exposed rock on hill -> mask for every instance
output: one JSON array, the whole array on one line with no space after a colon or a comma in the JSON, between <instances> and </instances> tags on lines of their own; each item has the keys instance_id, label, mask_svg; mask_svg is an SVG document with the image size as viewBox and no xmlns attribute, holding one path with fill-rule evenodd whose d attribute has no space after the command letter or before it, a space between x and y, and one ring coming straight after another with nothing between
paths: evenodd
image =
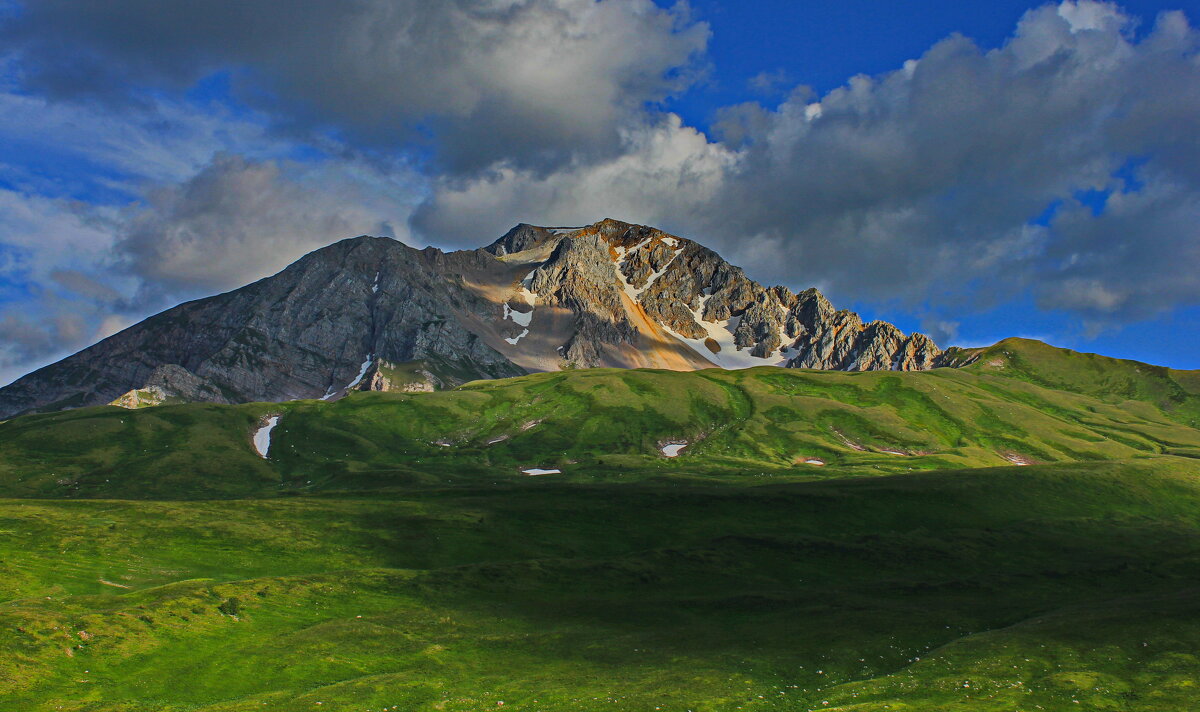
<instances>
[{"instance_id":1,"label":"exposed rock on hill","mask_svg":"<svg viewBox=\"0 0 1200 712\"><path fill-rule=\"evenodd\" d=\"M837 310L813 288L796 295L784 287L764 287L702 245L649 227L605 220L582 228L553 228L519 225L484 249L446 253L430 247L420 251L386 238L361 237L345 240L309 254L278 274L229 293L186 303L150 318L68 358L37 371L0 390L0 418L24 412L111 403L142 404L148 399L236 402L338 397L353 389L430 390L473 380L570 367L740 368L758 365L851 370L918 370L937 366L940 350L923 334L906 335L884 321L863 324L856 314Z\"/></svg>"}]
</instances>

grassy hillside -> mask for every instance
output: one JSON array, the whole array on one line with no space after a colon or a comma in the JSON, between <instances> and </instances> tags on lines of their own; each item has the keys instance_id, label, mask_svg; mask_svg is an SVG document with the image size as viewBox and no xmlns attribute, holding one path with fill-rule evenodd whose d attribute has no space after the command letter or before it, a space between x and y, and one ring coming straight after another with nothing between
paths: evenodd
<instances>
[{"instance_id":1,"label":"grassy hillside","mask_svg":"<svg viewBox=\"0 0 1200 712\"><path fill-rule=\"evenodd\" d=\"M235 406L188 404L131 411L113 407L31 416L0 424L0 494L48 497L212 498L322 491L404 490L415 487L491 484L525 478L520 471L532 467L563 470L558 479L582 482L626 481L660 477L719 478L745 485L748 477L781 480L860 476L1025 463L1051 463L1140 458L1161 454L1200 455L1200 431L1180 422L1182 412L1149 388L1099 393L1055 389L1031 381L1026 368L982 360L967 368L920 373L802 371L772 368L691 373L597 369L471 383L456 390L431 393L357 393L334 403L313 401ZM265 461L254 452L250 436L268 414L282 414ZM677 459L664 458L663 443L688 443Z\"/></svg>"},{"instance_id":2,"label":"grassy hillside","mask_svg":"<svg viewBox=\"0 0 1200 712\"><path fill-rule=\"evenodd\" d=\"M370 709L476 710L498 706L529 710L764 709L858 709L1072 709L1076 698L1096 709L1146 710L1191 709L1197 701L1197 565L1200 555L1200 483L1189 461L1162 456L1139 462L1001 468L739 488L721 484L575 484L546 481L365 499L319 497L215 502L9 501L0 504L6 573L0 617L0 709L225 710Z\"/></svg>"},{"instance_id":3,"label":"grassy hillside","mask_svg":"<svg viewBox=\"0 0 1200 712\"><path fill-rule=\"evenodd\" d=\"M1010 379L1019 379L1053 389L1088 395L1113 403L1136 401L1150 403L1178 421L1194 427L1200 426L1200 371L1179 371L1130 360L1118 359L1053 347L1037 340L1010 338L983 349L964 350L959 355L959 361L972 361L969 371L999 373Z\"/></svg>"},{"instance_id":4,"label":"grassy hillside","mask_svg":"<svg viewBox=\"0 0 1200 712\"><path fill-rule=\"evenodd\" d=\"M1189 426L1190 375L1099 361L1094 375L1074 367L1075 353L1043 357L1017 342L961 368L918 373L580 371L474 383L450 392L354 395L336 403L162 406L136 411L102 407L0 423L0 530L0 710L123 711L378 710L840 710L844 711L1107 710L1150 712L1200 709L1200 432ZM281 414L267 460L255 453L250 435L270 415ZM532 466L562 469L562 474L530 477L519 471ZM688 442L680 458L663 458L660 447Z\"/></svg>"}]
</instances>

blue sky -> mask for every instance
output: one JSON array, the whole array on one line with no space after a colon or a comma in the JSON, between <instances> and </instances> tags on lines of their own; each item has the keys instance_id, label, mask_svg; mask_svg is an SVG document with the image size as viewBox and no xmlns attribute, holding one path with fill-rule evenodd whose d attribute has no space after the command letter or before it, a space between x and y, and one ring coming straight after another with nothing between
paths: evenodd
<instances>
[{"instance_id":1,"label":"blue sky","mask_svg":"<svg viewBox=\"0 0 1200 712\"><path fill-rule=\"evenodd\" d=\"M1200 368L1200 59L1200 2L912 3L693 0L690 5L648 0L365 0L355 4L304 0L215 0L205 4L0 0L0 377L8 381L179 301L229 289L278 270L301 254L349 235L368 233L452 249L483 245L515 223L576 224L610 216L657 225L708 244L762 282L821 288L839 305L933 335L942 344L980 345L1011 335L1182 368Z\"/></svg>"}]
</instances>

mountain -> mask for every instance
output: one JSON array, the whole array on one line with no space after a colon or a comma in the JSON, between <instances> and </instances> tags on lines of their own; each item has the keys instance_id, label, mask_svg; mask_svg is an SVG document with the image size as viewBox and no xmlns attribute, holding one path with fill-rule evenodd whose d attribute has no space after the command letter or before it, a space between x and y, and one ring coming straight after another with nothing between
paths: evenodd
<instances>
[{"instance_id":1,"label":"mountain","mask_svg":"<svg viewBox=\"0 0 1200 712\"><path fill-rule=\"evenodd\" d=\"M644 367L685 370L763 365L833 370L924 370L940 364L941 350L924 334L907 335L881 320L866 324L854 313L836 310L815 288L796 294L781 286L764 287L702 245L652 228L608 219L588 226L567 228L518 225L486 248L445 253L434 248L415 249L390 239L365 236L344 240L307 255L277 274L231 292L179 305L0 389L0 416L118 402L126 407L182 400L230 403L340 397L350 390L433 390L474 380L583 367Z\"/></svg>"},{"instance_id":2,"label":"mountain","mask_svg":"<svg viewBox=\"0 0 1200 712\"><path fill-rule=\"evenodd\" d=\"M587 481L637 473L656 475L681 469L691 474L744 478L747 471L779 477L862 476L1023 464L1056 465L1176 455L1182 467L1195 466L1200 450L1200 372L1161 369L1134 362L1072 352L1029 340L1011 339L977 352L970 365L927 372L841 372L767 368L691 372L642 369L583 369L477 382L434 393L356 392L333 403L316 400L232 405L186 403L130 412L110 407L21 416L0 425L0 496L123 498L211 498L319 491L378 490L399 487L487 484L531 466L563 470L559 479ZM264 459L250 441L269 416L279 416ZM663 457L663 446L683 445L677 458Z\"/></svg>"}]
</instances>

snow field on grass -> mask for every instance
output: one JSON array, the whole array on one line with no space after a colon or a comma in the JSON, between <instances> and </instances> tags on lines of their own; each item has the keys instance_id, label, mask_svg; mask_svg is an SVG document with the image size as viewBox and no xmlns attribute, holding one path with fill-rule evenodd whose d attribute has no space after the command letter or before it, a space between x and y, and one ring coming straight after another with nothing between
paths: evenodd
<instances>
[{"instance_id":1,"label":"snow field on grass","mask_svg":"<svg viewBox=\"0 0 1200 712\"><path fill-rule=\"evenodd\" d=\"M687 447L687 444L671 443L673 444L668 444L661 447L661 451L664 456L671 458L677 457L683 449Z\"/></svg>"},{"instance_id":2,"label":"snow field on grass","mask_svg":"<svg viewBox=\"0 0 1200 712\"><path fill-rule=\"evenodd\" d=\"M262 458L267 459L271 442L271 432L278 422L281 416L276 415L271 417L253 434L253 443L257 452Z\"/></svg>"}]
</instances>

